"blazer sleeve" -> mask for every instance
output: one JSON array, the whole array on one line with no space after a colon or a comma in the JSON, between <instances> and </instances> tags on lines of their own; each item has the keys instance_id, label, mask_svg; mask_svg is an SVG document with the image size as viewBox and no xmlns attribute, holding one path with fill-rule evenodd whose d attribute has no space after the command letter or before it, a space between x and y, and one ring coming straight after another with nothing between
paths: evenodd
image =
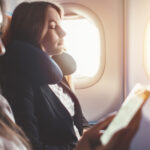
<instances>
[{"instance_id":1,"label":"blazer sleeve","mask_svg":"<svg viewBox=\"0 0 150 150\"><path fill-rule=\"evenodd\" d=\"M16 123L21 127L29 139L31 143L33 150L71 150L72 148L72 146L64 145L59 145L54 146L50 145L46 145L40 141L39 133L38 128L38 121L35 113L34 98L34 92L33 88L28 88L26 89L25 89L17 91L16 95L13 101L14 102L11 102L14 113L15 119L16 119Z\"/></svg>"}]
</instances>

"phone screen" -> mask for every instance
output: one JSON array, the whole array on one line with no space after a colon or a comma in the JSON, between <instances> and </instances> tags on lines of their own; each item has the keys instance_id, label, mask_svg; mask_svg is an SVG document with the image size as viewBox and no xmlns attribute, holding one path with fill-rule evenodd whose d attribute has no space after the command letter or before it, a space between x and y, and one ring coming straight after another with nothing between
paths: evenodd
<instances>
[{"instance_id":1,"label":"phone screen","mask_svg":"<svg viewBox=\"0 0 150 150\"><path fill-rule=\"evenodd\" d=\"M144 93L144 90L149 90L149 88L145 87L141 87L143 86L139 85L140 84L136 85L134 89L130 92L129 96L128 96L122 105L120 109L115 117L109 125L107 129L106 129L104 133L100 138L101 141L103 145L106 145L109 141L113 135L115 133L119 130L127 126L130 122L136 113L141 107L145 101L148 97L149 95L145 98L140 96L136 93L139 91Z\"/></svg>"}]
</instances>

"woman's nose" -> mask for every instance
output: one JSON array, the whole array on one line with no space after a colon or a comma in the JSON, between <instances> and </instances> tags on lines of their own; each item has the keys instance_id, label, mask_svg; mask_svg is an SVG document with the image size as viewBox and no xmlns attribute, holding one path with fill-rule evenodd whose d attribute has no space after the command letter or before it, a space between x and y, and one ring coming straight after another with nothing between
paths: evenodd
<instances>
[{"instance_id":1,"label":"woman's nose","mask_svg":"<svg viewBox=\"0 0 150 150\"><path fill-rule=\"evenodd\" d=\"M61 28L60 27L59 34L59 35L61 38L65 36L66 34L66 32Z\"/></svg>"}]
</instances>

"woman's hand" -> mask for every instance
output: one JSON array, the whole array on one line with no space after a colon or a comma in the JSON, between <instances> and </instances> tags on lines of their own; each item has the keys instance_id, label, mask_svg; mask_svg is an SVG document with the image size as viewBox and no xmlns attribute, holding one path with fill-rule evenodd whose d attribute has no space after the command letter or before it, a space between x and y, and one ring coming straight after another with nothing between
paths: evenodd
<instances>
[{"instance_id":1,"label":"woman's hand","mask_svg":"<svg viewBox=\"0 0 150 150\"><path fill-rule=\"evenodd\" d=\"M100 139L99 139L102 134L100 131L100 130L104 130L112 120L114 116L115 115L112 115L108 117L104 120L97 124L91 128L89 130L85 131L83 135L79 141L75 150L91 150L95 149L99 144L100 146Z\"/></svg>"},{"instance_id":2,"label":"woman's hand","mask_svg":"<svg viewBox=\"0 0 150 150\"><path fill-rule=\"evenodd\" d=\"M139 127L141 118L141 108L136 114L127 127L122 129L115 133L107 145L104 146L100 145L94 150L129 150L131 142Z\"/></svg>"},{"instance_id":3,"label":"woman's hand","mask_svg":"<svg viewBox=\"0 0 150 150\"><path fill-rule=\"evenodd\" d=\"M127 127L122 129L115 133L107 145L103 146L101 145L100 141L100 137L102 134L100 131L105 129L109 124L112 120L114 116L115 115L107 117L106 119L96 125L92 128L85 132L81 139L79 141L77 146L75 150L129 150L130 144L133 138L139 127L141 118L141 108L136 114L134 118L132 119L130 123Z\"/></svg>"}]
</instances>

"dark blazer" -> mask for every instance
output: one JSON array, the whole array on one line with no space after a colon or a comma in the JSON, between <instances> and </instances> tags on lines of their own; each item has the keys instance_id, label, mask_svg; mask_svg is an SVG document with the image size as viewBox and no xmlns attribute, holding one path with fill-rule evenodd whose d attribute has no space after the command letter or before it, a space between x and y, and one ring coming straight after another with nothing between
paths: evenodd
<instances>
[{"instance_id":1,"label":"dark blazer","mask_svg":"<svg viewBox=\"0 0 150 150\"><path fill-rule=\"evenodd\" d=\"M19 41L14 41L8 45L6 54L0 58L0 68L3 73L0 77L2 85L2 90L3 94L8 100L12 108L17 124L20 125L30 140L34 150L72 150L75 146L77 139L73 127L73 120L82 136L83 122L85 122L78 99L76 97L66 84L62 82L63 75L61 71L57 65L41 50L35 46L31 44ZM75 116L72 118L67 110L53 92L48 86L48 84L55 84L55 83L59 84L71 97L75 105Z\"/></svg>"}]
</instances>

